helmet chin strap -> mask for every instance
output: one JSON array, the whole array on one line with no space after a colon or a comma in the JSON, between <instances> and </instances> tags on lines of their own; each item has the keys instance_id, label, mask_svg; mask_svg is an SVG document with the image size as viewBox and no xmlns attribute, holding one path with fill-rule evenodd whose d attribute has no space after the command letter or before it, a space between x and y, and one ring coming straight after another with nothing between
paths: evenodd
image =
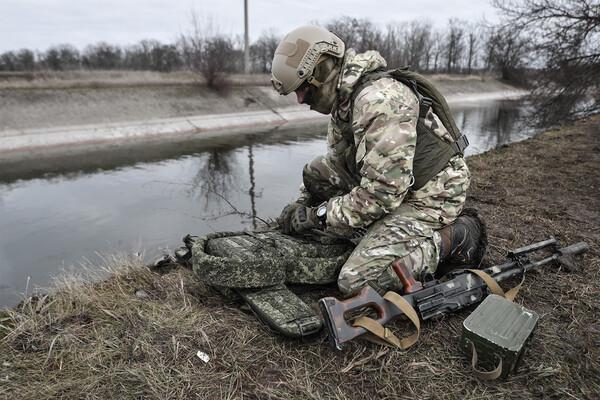
<instances>
[{"instance_id":1,"label":"helmet chin strap","mask_svg":"<svg viewBox=\"0 0 600 400\"><path fill-rule=\"evenodd\" d=\"M335 63L325 79L318 88L314 86L310 86L314 91L314 95L311 99L310 106L311 104L311 109L319 112L323 114L328 114L330 113L337 96L337 89L336 80L341 70L341 66L339 63Z\"/></svg>"},{"instance_id":2,"label":"helmet chin strap","mask_svg":"<svg viewBox=\"0 0 600 400\"><path fill-rule=\"evenodd\" d=\"M313 70L313 74L305 81L309 84L317 88L318 89L322 87L323 85L328 83L336 76L337 70L337 63L333 63L335 64L323 82L319 81L314 75L314 71L318 70L317 69L317 66L328 59L327 57L322 57L317 63L314 69Z\"/></svg>"}]
</instances>

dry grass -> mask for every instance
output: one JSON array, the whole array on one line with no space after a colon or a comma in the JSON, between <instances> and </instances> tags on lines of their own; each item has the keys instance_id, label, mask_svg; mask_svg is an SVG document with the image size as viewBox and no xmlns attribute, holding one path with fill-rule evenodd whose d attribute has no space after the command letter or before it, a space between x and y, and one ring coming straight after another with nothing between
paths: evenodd
<instances>
[{"instance_id":1,"label":"dry grass","mask_svg":"<svg viewBox=\"0 0 600 400\"><path fill-rule=\"evenodd\" d=\"M122 70L74 70L70 71L40 71L23 73L15 72L0 72L0 89L22 89L33 88L37 89L48 88L56 89L83 88L128 87L145 86L161 86L205 84L205 80L198 74L185 70L166 73L162 72ZM493 82L498 80L497 76L489 74L467 75L434 74L428 77L435 82L461 83L475 84L479 82ZM257 74L233 74L227 75L227 81L234 86L271 86L270 74L255 73Z\"/></svg>"},{"instance_id":2,"label":"dry grass","mask_svg":"<svg viewBox=\"0 0 600 400\"><path fill-rule=\"evenodd\" d=\"M30 73L14 73L0 72L0 89L60 89L83 88L103 88L151 86L205 85L205 80L201 75L188 71L178 71L165 73L161 72L121 70L74 70L70 71L38 71ZM233 74L227 76L228 82L235 86L270 86L270 76L266 74Z\"/></svg>"},{"instance_id":3,"label":"dry grass","mask_svg":"<svg viewBox=\"0 0 600 400\"><path fill-rule=\"evenodd\" d=\"M424 323L421 342L405 353L357 341L342 352L330 351L323 335L302 343L271 335L256 319L224 301L192 277L184 268L161 276L131 262L116 262L111 278L93 283L63 278L61 288L48 297L28 299L4 318L0 342L0 398L170 398L369 399L435 398L440 399L557 398L595 399L600 397L600 331L598 299L600 295L600 147L599 142L600 118L595 118L469 159L474 178L469 205L478 207L487 220L491 244L487 262L499 262L506 250L554 235L566 244L584 240L592 246L579 271L568 273L552 269L529 276L517 301L538 312L541 317L537 332L520 373L504 382L483 383L471 376L469 364L458 349L461 326L468 310L448 317L441 321ZM212 357L206 364L195 355L199 349Z\"/></svg>"}]
</instances>

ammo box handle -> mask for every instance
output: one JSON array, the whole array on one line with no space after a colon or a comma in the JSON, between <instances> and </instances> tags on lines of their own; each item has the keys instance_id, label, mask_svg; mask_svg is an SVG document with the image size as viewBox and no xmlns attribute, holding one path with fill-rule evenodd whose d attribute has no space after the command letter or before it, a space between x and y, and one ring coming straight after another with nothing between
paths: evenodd
<instances>
[{"instance_id":1,"label":"ammo box handle","mask_svg":"<svg viewBox=\"0 0 600 400\"><path fill-rule=\"evenodd\" d=\"M471 343L470 341L472 353L471 365L473 372L478 379L484 380L491 381L496 379L500 377L502 373L502 368L503 364L502 362L502 358L499 358L499 362L497 366L494 370L490 371L485 371L481 370L476 367L478 359L477 351L472 341Z\"/></svg>"}]
</instances>

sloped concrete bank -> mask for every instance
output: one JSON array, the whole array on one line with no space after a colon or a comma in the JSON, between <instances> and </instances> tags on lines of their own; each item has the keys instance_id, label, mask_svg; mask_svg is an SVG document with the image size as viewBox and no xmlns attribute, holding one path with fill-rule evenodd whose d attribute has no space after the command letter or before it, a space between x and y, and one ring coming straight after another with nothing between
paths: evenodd
<instances>
[{"instance_id":1,"label":"sloped concrete bank","mask_svg":"<svg viewBox=\"0 0 600 400\"><path fill-rule=\"evenodd\" d=\"M4 107L0 107L5 122L0 127L0 164L61 155L114 149L116 145L139 146L163 143L180 143L192 140L218 138L292 128L324 126L329 118L311 111L305 106L294 105L294 96L277 96L268 86L233 88L228 95L217 95L207 92L205 88L197 88L192 97L183 98L160 92L161 88L152 88L154 99L147 99L148 87L109 88L101 89L88 88L85 94L86 102L82 101L82 93L69 93L69 89L40 89L34 88L0 89L0 98ZM467 101L480 101L520 97L526 92L494 80L443 77L435 79L451 105ZM45 98L37 99L36 94L38 90L43 90ZM48 116L41 121L38 113ZM166 113L172 117L158 118ZM111 122L114 114L118 122ZM161 107L167 111L158 112ZM81 120L89 123L80 124ZM145 91L141 97L140 90ZM21 117L14 116L21 113Z\"/></svg>"}]
</instances>

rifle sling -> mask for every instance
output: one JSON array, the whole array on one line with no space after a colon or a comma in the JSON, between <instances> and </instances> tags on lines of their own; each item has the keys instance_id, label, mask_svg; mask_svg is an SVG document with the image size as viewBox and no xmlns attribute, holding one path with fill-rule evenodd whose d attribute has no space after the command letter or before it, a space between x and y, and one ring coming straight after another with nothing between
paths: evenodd
<instances>
[{"instance_id":1,"label":"rifle sling","mask_svg":"<svg viewBox=\"0 0 600 400\"><path fill-rule=\"evenodd\" d=\"M500 296L505 298L510 301L514 301L514 299L518 293L525 279L525 275L523 275L523 278L519 285L511 289L505 293L499 285L494 279L494 278L482 270L468 269L468 271L476 275L482 279L488 287L492 293Z\"/></svg>"},{"instance_id":2,"label":"rifle sling","mask_svg":"<svg viewBox=\"0 0 600 400\"><path fill-rule=\"evenodd\" d=\"M417 342L420 334L420 321L416 311L407 300L395 292L389 291L384 295L384 299L390 302L407 316L416 328L416 332L410 336L400 339L388 328L385 327L374 319L364 316L357 319L352 325L362 327L372 334L364 338L375 343L385 345L404 350L406 350Z\"/></svg>"}]
</instances>

